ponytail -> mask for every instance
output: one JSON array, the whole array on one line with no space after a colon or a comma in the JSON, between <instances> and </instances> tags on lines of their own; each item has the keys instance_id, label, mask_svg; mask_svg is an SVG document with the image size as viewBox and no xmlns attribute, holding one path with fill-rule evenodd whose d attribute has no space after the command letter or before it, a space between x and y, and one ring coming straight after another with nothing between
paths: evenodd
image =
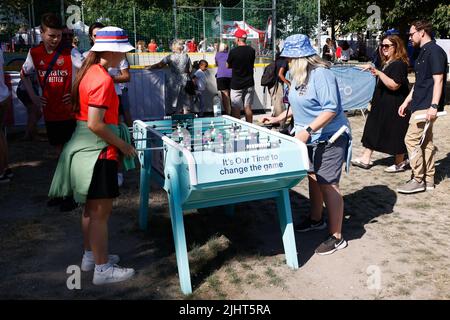
<instances>
[{"instance_id":1,"label":"ponytail","mask_svg":"<svg viewBox=\"0 0 450 320\"><path fill-rule=\"evenodd\" d=\"M71 100L72 104L72 109L74 113L78 113L80 109L79 92L79 86L81 81L89 69L92 65L100 63L100 52L96 52L90 51L86 59L83 63L83 64L77 73L72 90Z\"/></svg>"}]
</instances>

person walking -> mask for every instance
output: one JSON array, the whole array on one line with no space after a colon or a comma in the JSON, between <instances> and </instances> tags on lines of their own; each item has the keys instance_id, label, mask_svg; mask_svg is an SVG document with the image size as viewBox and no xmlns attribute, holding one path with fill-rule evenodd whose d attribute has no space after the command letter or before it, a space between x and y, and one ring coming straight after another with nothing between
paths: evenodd
<instances>
[{"instance_id":1,"label":"person walking","mask_svg":"<svg viewBox=\"0 0 450 320\"><path fill-rule=\"evenodd\" d=\"M373 164L371 158L373 151L377 151L393 155L395 156L394 164L386 168L385 172L393 173L405 171L408 161L404 158L407 151L404 140L408 127L409 113L404 117L398 116L398 109L408 95L409 91L408 72L408 59L405 46L401 38L396 35L391 35L385 37L382 41L382 70L377 69L371 65L363 67L365 70L369 70L378 80L371 104L371 109L366 121L363 134L361 141L365 149L360 157L352 160L352 165L365 169L370 169Z\"/></svg>"},{"instance_id":2,"label":"person walking","mask_svg":"<svg viewBox=\"0 0 450 320\"><path fill-rule=\"evenodd\" d=\"M65 146L62 153L50 187L49 196L56 197L73 195L76 201L83 204L82 223L84 250L81 266L82 271L89 271L94 270L93 284L99 285L127 280L133 276L135 272L133 268L123 268L117 265L120 258L116 255L108 255L108 222L112 209L113 199L119 195L117 181L117 172L119 153L127 157L132 157L136 156L136 151L132 145L126 141L129 136L128 130L119 130L119 101L114 86L113 80L106 70L110 67L117 67L124 58L125 52L135 49L129 44L126 33L122 29L114 27L106 27L97 31L95 43L77 75L72 92L72 102L77 121L77 127L71 139Z\"/></svg>"},{"instance_id":3,"label":"person walking","mask_svg":"<svg viewBox=\"0 0 450 320\"><path fill-rule=\"evenodd\" d=\"M246 44L247 38L247 33L241 29L237 29L234 35L236 44L237 46L230 51L227 61L227 67L232 69L231 90L231 96L232 116L236 118L240 119L242 107L244 110L246 122L253 123L253 113L252 108L255 91L254 86L254 65L256 53L252 47Z\"/></svg>"},{"instance_id":4,"label":"person walking","mask_svg":"<svg viewBox=\"0 0 450 320\"><path fill-rule=\"evenodd\" d=\"M433 141L433 126L438 111L443 110L445 98L445 93L446 81L448 70L448 62L446 52L432 39L433 29L432 24L425 20L419 20L412 23L409 33L409 37L414 47L420 47L420 52L415 63L415 71L416 81L408 96L398 109L398 114L402 117L406 116L406 110L410 110L411 114L411 118L405 138L405 142L408 151L412 173L411 179L397 188L397 192L408 194L425 191L429 191L435 189L435 160L436 150ZM417 119L418 115L426 118L424 119Z\"/></svg>"}]
</instances>

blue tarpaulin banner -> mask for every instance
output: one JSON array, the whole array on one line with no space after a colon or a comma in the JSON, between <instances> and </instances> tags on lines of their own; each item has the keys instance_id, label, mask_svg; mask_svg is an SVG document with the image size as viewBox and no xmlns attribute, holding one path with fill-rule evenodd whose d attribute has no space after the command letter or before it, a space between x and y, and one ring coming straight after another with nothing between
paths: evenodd
<instances>
[{"instance_id":1,"label":"blue tarpaulin banner","mask_svg":"<svg viewBox=\"0 0 450 320\"><path fill-rule=\"evenodd\" d=\"M366 109L373 96L376 83L376 78L368 71L362 71L361 67L351 66L333 66L331 69L337 78L339 89L341 95L342 105L344 110Z\"/></svg>"}]
</instances>

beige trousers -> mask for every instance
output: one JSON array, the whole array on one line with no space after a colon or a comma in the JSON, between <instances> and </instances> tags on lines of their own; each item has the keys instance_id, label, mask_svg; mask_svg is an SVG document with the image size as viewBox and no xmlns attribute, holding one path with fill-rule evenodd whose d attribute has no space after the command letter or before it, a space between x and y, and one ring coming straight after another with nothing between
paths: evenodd
<instances>
[{"instance_id":1,"label":"beige trousers","mask_svg":"<svg viewBox=\"0 0 450 320\"><path fill-rule=\"evenodd\" d=\"M283 84L277 81L273 88L270 89L271 101L273 108L273 116L277 116L282 113L285 109L285 106L283 102Z\"/></svg>"},{"instance_id":2,"label":"beige trousers","mask_svg":"<svg viewBox=\"0 0 450 320\"><path fill-rule=\"evenodd\" d=\"M405 137L405 142L410 160L410 164L413 176L416 180L425 181L430 183L434 183L435 167L435 155L436 151L433 142L433 123L431 123L426 133L426 135L422 145L414 157L412 155L419 144L423 133L426 122L426 120L416 120L414 116L426 114L428 110L420 110L412 113L409 123L409 127Z\"/></svg>"}]
</instances>

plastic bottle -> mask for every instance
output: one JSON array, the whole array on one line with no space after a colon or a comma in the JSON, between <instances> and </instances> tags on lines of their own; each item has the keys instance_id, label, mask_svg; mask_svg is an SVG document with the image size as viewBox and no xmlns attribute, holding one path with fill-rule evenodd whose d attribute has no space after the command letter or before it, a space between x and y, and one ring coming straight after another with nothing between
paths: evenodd
<instances>
[{"instance_id":1,"label":"plastic bottle","mask_svg":"<svg viewBox=\"0 0 450 320\"><path fill-rule=\"evenodd\" d=\"M222 106L220 97L217 95L215 95L213 99L213 111L214 117L218 117L221 116Z\"/></svg>"}]
</instances>

